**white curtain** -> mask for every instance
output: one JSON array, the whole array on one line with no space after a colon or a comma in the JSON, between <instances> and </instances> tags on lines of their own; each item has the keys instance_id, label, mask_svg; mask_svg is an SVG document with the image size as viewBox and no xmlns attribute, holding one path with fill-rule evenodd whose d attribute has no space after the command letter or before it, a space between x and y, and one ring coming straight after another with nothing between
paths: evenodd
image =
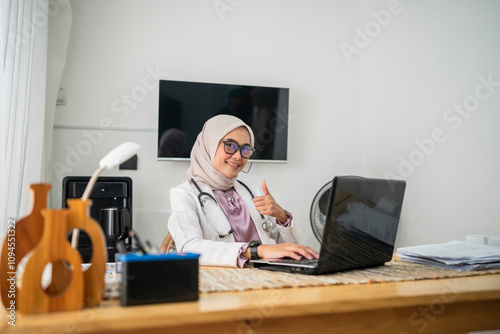
<instances>
[{"instance_id":1,"label":"white curtain","mask_svg":"<svg viewBox=\"0 0 500 334\"><path fill-rule=\"evenodd\" d=\"M1 60L2 69L0 73L2 81L0 113L1 130L0 145L0 216L1 222L0 233L5 231L8 219L18 219L29 213L32 199L28 187L30 183L48 182L50 155L53 122L57 91L60 83L71 22L71 13L68 0L1 0Z\"/></svg>"}]
</instances>

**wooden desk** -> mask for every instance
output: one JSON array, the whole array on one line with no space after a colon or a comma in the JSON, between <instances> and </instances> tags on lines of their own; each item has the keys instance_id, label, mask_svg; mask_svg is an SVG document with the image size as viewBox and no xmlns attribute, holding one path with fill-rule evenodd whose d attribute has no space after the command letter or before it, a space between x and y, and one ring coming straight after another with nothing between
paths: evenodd
<instances>
[{"instance_id":1,"label":"wooden desk","mask_svg":"<svg viewBox=\"0 0 500 334\"><path fill-rule=\"evenodd\" d=\"M16 327L9 326L3 313L1 319L0 332L45 333L233 333L379 333L451 333L500 328L500 274L474 277L391 283L250 291L246 292L201 294L198 302L192 302L131 307L120 307L117 301L107 301L97 308L73 312L64 312L39 315L17 315Z\"/></svg>"}]
</instances>

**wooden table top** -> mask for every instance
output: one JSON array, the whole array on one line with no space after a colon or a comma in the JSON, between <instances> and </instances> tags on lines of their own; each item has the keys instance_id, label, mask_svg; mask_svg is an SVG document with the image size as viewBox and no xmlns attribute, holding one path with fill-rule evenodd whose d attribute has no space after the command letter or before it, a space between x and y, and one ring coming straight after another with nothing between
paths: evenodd
<instances>
[{"instance_id":1,"label":"wooden table top","mask_svg":"<svg viewBox=\"0 0 500 334\"><path fill-rule=\"evenodd\" d=\"M344 326L357 326L373 333L377 332L372 324L381 322L381 317L394 318L392 329L420 329L426 320L428 325L440 324L448 329L454 328L462 331L500 328L500 274L480 276L433 280L319 287L293 288L200 294L199 301L126 307L121 307L118 300L103 301L100 306L84 310L33 315L16 314L16 327L9 326L5 310L2 310L0 328L4 334L14 330L29 333L151 333L160 333L170 329L187 333L202 330L207 333L231 333L250 329L254 332L273 332L287 328L300 332L300 326L293 325L292 318L305 326L308 322L326 326L335 319L335 326L342 326L342 319L347 319ZM463 319L462 314L469 315L469 319ZM392 331L381 328L380 333ZM426 309L429 314L421 314ZM438 327L435 333L444 328Z\"/></svg>"}]
</instances>

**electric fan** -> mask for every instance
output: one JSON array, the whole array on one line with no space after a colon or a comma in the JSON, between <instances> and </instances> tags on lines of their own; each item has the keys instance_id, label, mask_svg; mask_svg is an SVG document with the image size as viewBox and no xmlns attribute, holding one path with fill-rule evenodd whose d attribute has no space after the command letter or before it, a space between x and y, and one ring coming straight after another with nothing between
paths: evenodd
<instances>
[{"instance_id":1,"label":"electric fan","mask_svg":"<svg viewBox=\"0 0 500 334\"><path fill-rule=\"evenodd\" d=\"M311 205L310 214L310 221L313 232L315 236L320 243L322 242L324 227L327 213L330 190L332 186L332 180L321 187L321 189L317 193L314 198Z\"/></svg>"}]
</instances>

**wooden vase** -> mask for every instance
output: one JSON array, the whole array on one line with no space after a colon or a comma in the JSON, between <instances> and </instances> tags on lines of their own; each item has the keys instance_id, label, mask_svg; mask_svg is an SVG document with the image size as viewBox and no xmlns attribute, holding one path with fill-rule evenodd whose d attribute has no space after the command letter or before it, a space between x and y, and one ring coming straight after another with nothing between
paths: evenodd
<instances>
[{"instance_id":1,"label":"wooden vase","mask_svg":"<svg viewBox=\"0 0 500 334\"><path fill-rule=\"evenodd\" d=\"M87 233L90 238L92 245L92 256L90 262L90 267L84 271L84 296L85 306L95 306L100 304L104 288L107 252L104 233L101 227L95 220L90 217L90 209L91 201L78 199L68 199L67 203L69 207L68 228L70 230L76 228L83 230Z\"/></svg>"},{"instance_id":2,"label":"wooden vase","mask_svg":"<svg viewBox=\"0 0 500 334\"><path fill-rule=\"evenodd\" d=\"M77 250L73 249L67 239L69 210L59 210L43 209L42 213L44 220L44 230L40 241L27 260L17 293L17 308L20 313L28 314L81 309L84 303L84 284L81 257ZM52 275L53 286L58 286L57 293L49 294L42 286L42 275L45 268L49 263L61 268L65 267L70 274L62 276Z\"/></svg>"},{"instance_id":3,"label":"wooden vase","mask_svg":"<svg viewBox=\"0 0 500 334\"><path fill-rule=\"evenodd\" d=\"M44 225L44 220L40 210L47 208L47 198L51 185L43 183L41 184L34 184L30 185L32 197L32 208L30 214L16 222L9 222L7 227L6 236L1 250L0 261L0 292L3 305L7 308L12 304L15 305L16 299L15 287L10 283L15 281L17 268L21 260L31 251L37 246L41 239Z\"/></svg>"}]
</instances>

